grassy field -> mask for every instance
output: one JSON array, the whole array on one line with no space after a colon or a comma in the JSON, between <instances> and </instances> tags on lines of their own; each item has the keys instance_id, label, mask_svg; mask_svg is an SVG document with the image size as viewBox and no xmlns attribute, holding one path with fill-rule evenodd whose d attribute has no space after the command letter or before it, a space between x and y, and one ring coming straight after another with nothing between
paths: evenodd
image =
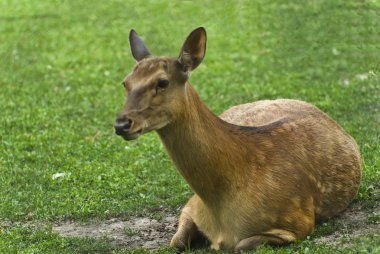
<instances>
[{"instance_id":1,"label":"grassy field","mask_svg":"<svg viewBox=\"0 0 380 254\"><path fill-rule=\"evenodd\" d=\"M114 134L113 123L124 102L124 91L120 83L134 64L129 48L128 33L131 28L135 28L155 55L177 56L187 34L199 25L207 28L208 46L206 57L202 64L192 75L191 82L209 107L218 114L234 105L263 99L290 98L308 101L326 112L347 130L357 141L360 146L363 162L362 184L355 203L370 213L380 206L380 2L376 0L360 1L349 0L271 1L135 1L125 0L99 1L56 1L0 0L0 253L121 253L144 252L140 250L115 249L106 239L80 238L66 238L53 233L51 224L65 219L83 222L140 215L158 217L169 212L175 212L191 195L191 191L175 169L165 152L156 134L150 133L128 144ZM380 235L368 235L351 240L351 247L337 246L333 247L315 243L312 239L283 248L262 247L257 253L372 253L380 252ZM317 228L316 235L323 235L335 228L331 222ZM379 215L372 213L370 223L379 223ZM57 173L65 174L53 180ZM163 248L161 252L175 252Z\"/></svg>"}]
</instances>

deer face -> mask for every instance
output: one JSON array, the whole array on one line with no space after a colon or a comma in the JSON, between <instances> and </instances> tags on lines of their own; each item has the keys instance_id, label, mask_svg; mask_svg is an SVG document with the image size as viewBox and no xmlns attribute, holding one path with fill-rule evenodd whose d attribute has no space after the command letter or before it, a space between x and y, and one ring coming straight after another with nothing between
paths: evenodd
<instances>
[{"instance_id":1,"label":"deer face","mask_svg":"<svg viewBox=\"0 0 380 254\"><path fill-rule=\"evenodd\" d=\"M117 119L115 126L116 134L121 135L124 139L129 140L134 139L141 135L150 131L159 129L174 121L178 113L177 110L181 108L181 104L184 98L184 84L186 81L186 76L181 72L179 63L174 60L166 58L154 58L149 57L138 62L133 71L125 79L123 83L126 91L127 100L125 104L124 109Z\"/></svg>"},{"instance_id":2,"label":"deer face","mask_svg":"<svg viewBox=\"0 0 380 254\"><path fill-rule=\"evenodd\" d=\"M177 120L181 113L186 99L185 84L188 78L190 71L194 69L199 65L205 55L206 36L204 28L198 28L190 34L182 48L179 59L173 59L165 57L152 57L143 41L139 38L133 29L130 34L130 41L132 54L137 61L137 63L132 72L124 79L123 84L125 88L127 99L123 110L117 119L114 127L116 134L121 136L126 140L136 139L140 135L151 131L160 129Z\"/></svg>"}]
</instances>

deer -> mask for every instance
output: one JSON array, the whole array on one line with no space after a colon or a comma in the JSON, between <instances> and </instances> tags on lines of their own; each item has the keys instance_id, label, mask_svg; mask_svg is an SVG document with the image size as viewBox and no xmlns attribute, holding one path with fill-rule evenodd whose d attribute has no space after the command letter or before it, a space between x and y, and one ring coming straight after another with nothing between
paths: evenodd
<instances>
[{"instance_id":1,"label":"deer","mask_svg":"<svg viewBox=\"0 0 380 254\"><path fill-rule=\"evenodd\" d=\"M179 217L178 228L169 245L180 252L192 248L200 236L209 240L207 248L239 252L254 249L263 244L279 246L302 240L313 233L316 224L342 213L350 204L358 192L361 176L361 160L358 146L354 139L339 125L326 114L314 106L303 101L290 99L263 100L234 106L217 117L203 102L189 81L190 74L198 67L205 57L207 36L205 28L199 27L190 33L183 44L178 58L153 56L135 30L130 30L129 39L131 52L136 64L131 73L124 78L123 83L126 93L126 102L114 125L115 133L126 140L133 140L144 134L154 131L158 134L169 156L194 193L183 208Z\"/></svg>"}]
</instances>

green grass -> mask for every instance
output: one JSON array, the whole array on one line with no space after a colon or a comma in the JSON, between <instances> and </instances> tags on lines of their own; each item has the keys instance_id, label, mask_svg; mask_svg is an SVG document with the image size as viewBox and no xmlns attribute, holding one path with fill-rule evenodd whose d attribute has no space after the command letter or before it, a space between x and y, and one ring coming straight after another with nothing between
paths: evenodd
<instances>
[{"instance_id":1,"label":"green grass","mask_svg":"<svg viewBox=\"0 0 380 254\"><path fill-rule=\"evenodd\" d=\"M62 238L52 233L50 228L25 228L19 225L26 221L32 223L70 219L82 221L141 214L155 214L174 210L185 203L191 192L172 164L155 133L149 134L134 142L127 143L113 133L113 123L124 102L123 87L119 84L134 64L128 45L128 31L135 28L155 55L177 56L181 45L189 32L198 26L205 26L208 34L208 47L205 60L192 76L191 81L206 103L217 114L234 105L262 99L291 98L308 101L325 111L346 129L359 143L363 160L363 180L356 202L367 208L379 206L380 158L380 1L340 1L298 1L130 1L126 0L100 1L26 1L0 0L0 216L0 252L38 253L111 252L113 248L104 240ZM335 250L306 241L283 249L261 248L257 253L308 253L333 253ZM368 236L354 244L353 250L364 253L375 250L380 241ZM66 173L66 176L53 180L54 173Z\"/></svg>"}]
</instances>

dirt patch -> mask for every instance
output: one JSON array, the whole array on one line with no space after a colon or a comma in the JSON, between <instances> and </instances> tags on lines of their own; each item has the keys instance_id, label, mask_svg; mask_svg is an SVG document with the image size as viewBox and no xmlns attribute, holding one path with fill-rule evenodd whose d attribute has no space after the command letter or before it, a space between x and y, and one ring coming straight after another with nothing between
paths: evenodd
<instances>
[{"instance_id":1,"label":"dirt patch","mask_svg":"<svg viewBox=\"0 0 380 254\"><path fill-rule=\"evenodd\" d=\"M88 224L81 224L74 222L62 222L53 226L53 230L62 236L75 237L108 237L112 242L115 247L126 248L130 249L135 248L143 248L149 250L155 250L169 245L171 238L175 232L177 227L178 216L170 214L160 220L157 220L145 217L133 217L128 220L123 220L115 218L98 223ZM340 216L334 219L334 223L337 225L337 230L322 236L314 238L315 243L333 245L337 245L348 239L353 239L364 236L379 234L380 230L380 221L379 223L380 207L370 211L362 209L361 206L353 205ZM349 246L349 243L344 243L345 246Z\"/></svg>"},{"instance_id":2,"label":"dirt patch","mask_svg":"<svg viewBox=\"0 0 380 254\"><path fill-rule=\"evenodd\" d=\"M314 239L315 242L321 244L333 245L333 246L341 244L343 248L344 247L348 247L351 245L349 241L365 236L378 235L380 234L380 223L379 219L380 215L380 207L374 209L370 211L364 209L357 205L353 205L338 217L334 219L334 223L338 225L338 227L336 231L329 234L318 237Z\"/></svg>"},{"instance_id":3,"label":"dirt patch","mask_svg":"<svg viewBox=\"0 0 380 254\"><path fill-rule=\"evenodd\" d=\"M92 224L79 224L75 222L63 222L53 226L53 231L54 231L63 236L72 237L96 237L94 238L108 237L112 242L115 247L121 247L130 249L135 248L143 248L149 250L154 250L163 247L168 246L171 238L174 234L176 230L178 218L173 215L168 215L161 220L157 220L145 217L133 217L126 221L115 218L98 223Z\"/></svg>"}]
</instances>

